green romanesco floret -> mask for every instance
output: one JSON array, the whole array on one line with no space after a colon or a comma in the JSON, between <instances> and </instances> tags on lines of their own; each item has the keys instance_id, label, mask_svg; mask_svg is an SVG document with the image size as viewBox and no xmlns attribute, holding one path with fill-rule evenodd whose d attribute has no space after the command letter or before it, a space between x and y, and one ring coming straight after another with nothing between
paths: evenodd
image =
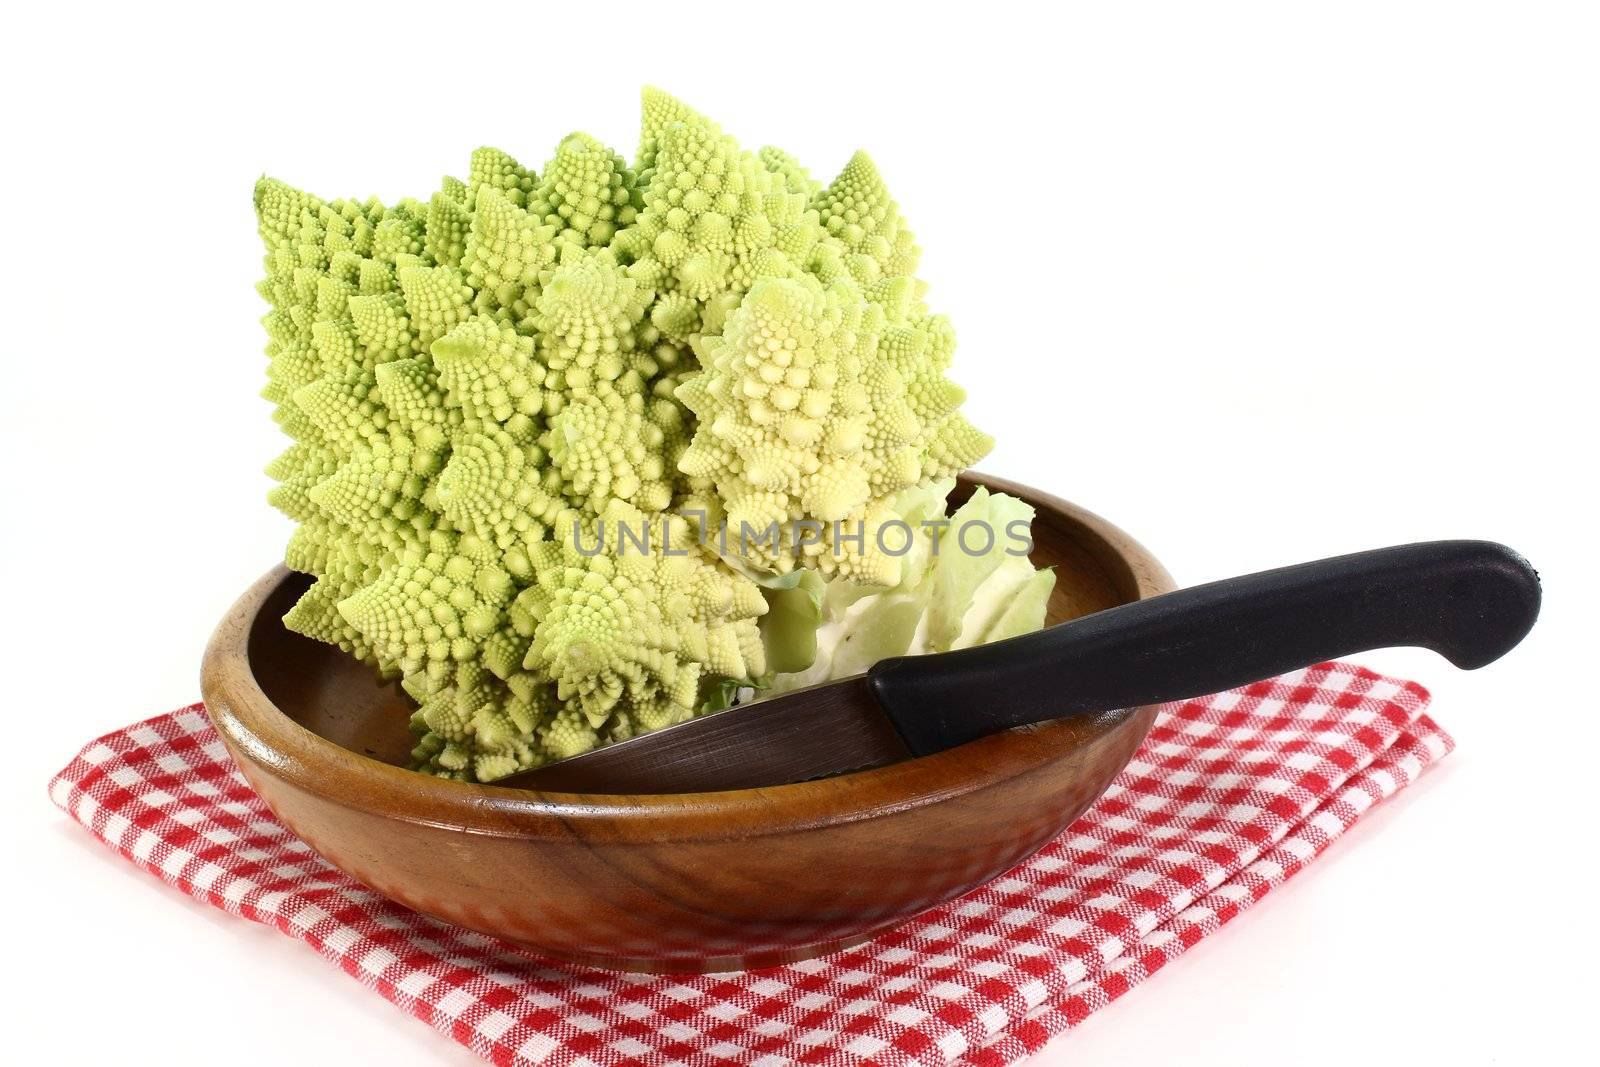
<instances>
[{"instance_id":1,"label":"green romanesco floret","mask_svg":"<svg viewBox=\"0 0 1600 1067\"><path fill-rule=\"evenodd\" d=\"M416 766L449 777L487 782L721 706L736 687L771 679L759 621L795 566L833 581L894 587L906 577L896 558L877 550L872 529L897 517L905 494L968 466L990 446L957 412L963 393L945 377L955 345L948 322L924 307L915 243L871 161L859 152L826 188L779 148L748 152L711 121L663 92L647 88L639 152L632 165L586 133L567 136L539 172L494 147L472 153L466 182L447 177L431 195L395 203L321 199L264 177L254 191L266 267L267 397L292 444L271 466L271 502L297 523L285 562L316 579L284 621L369 663L415 698ZM767 544L703 536L723 520L787 527ZM642 552L624 534L654 529L657 542ZM798 519L824 529L814 542L789 526Z\"/></svg>"},{"instance_id":2,"label":"green romanesco floret","mask_svg":"<svg viewBox=\"0 0 1600 1067\"><path fill-rule=\"evenodd\" d=\"M685 473L710 479L725 507L731 533L763 569L782 572L801 562L872 585L895 585L899 579L898 556L882 549L875 531L894 516L888 502L904 488L961 471L992 445L953 410L961 395L954 387L911 390L907 385L940 374L930 354L940 323L910 324L905 317L902 286L862 287L843 277L826 286L808 275L798 279L771 278L759 280L719 334L704 338L699 347L705 369L679 387L678 396L697 416L697 431L679 466ZM843 551L843 537L860 537L857 551ZM777 527L780 538L744 537ZM821 523L813 538L801 524Z\"/></svg>"},{"instance_id":3,"label":"green romanesco floret","mask_svg":"<svg viewBox=\"0 0 1600 1067\"><path fill-rule=\"evenodd\" d=\"M554 756L571 756L607 739L618 739L685 720L698 709L703 684L713 678L756 679L767 673L757 618L767 610L759 587L695 549L696 535L684 518L662 514L648 515L620 501L612 501L598 521L575 528L569 537L540 544L532 557L536 582L519 594L510 614L518 633L532 638L523 666L557 683L557 697L578 713L545 738Z\"/></svg>"},{"instance_id":4,"label":"green romanesco floret","mask_svg":"<svg viewBox=\"0 0 1600 1067\"><path fill-rule=\"evenodd\" d=\"M587 134L575 133L564 140L545 168L529 209L556 232L557 241L585 248L606 248L619 228L633 223L637 213L636 177L619 156Z\"/></svg>"}]
</instances>

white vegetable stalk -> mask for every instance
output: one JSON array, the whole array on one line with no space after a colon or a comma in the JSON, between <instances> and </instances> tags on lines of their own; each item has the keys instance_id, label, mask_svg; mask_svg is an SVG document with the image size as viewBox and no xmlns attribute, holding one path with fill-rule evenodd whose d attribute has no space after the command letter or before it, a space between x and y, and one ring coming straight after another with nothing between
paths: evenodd
<instances>
[{"instance_id":1,"label":"white vegetable stalk","mask_svg":"<svg viewBox=\"0 0 1600 1067\"><path fill-rule=\"evenodd\" d=\"M945 499L955 482L945 479L925 488L909 490L896 501L896 509L916 535L904 558L901 584L881 591L839 579L824 583L818 577L776 594L766 635L772 661L785 664L810 651L801 645L814 636L815 650L807 667L776 674L770 692L779 692L862 673L887 657L947 651L982 644L1037 630L1042 626L1054 576L1050 570L1036 570L1022 551L1019 535L1033 519L1034 508L1020 500L979 487L943 528L929 525L945 515ZM959 532L970 525L976 530L963 539ZM815 628L812 636L805 633L807 621Z\"/></svg>"}]
</instances>

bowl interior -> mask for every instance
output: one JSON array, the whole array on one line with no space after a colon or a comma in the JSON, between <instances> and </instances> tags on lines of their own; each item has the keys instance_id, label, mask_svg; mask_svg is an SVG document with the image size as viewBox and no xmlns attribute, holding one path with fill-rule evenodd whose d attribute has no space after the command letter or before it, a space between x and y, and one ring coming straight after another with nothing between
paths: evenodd
<instances>
[{"instance_id":1,"label":"bowl interior","mask_svg":"<svg viewBox=\"0 0 1600 1067\"><path fill-rule=\"evenodd\" d=\"M313 733L341 747L389 765L406 767L414 742L407 723L414 704L395 683L382 683L369 667L334 647L288 631L280 620L313 580L309 576L290 572L271 594L250 629L247 650L250 670L262 691L284 715ZM1162 573L1135 573L1124 534L1071 505L1030 488L988 476L972 475L962 477L950 500L952 509L965 501L977 484L1024 498L1035 506L1033 563L1055 568L1056 583L1047 607L1047 622L1051 625L1164 590L1169 579Z\"/></svg>"}]
</instances>

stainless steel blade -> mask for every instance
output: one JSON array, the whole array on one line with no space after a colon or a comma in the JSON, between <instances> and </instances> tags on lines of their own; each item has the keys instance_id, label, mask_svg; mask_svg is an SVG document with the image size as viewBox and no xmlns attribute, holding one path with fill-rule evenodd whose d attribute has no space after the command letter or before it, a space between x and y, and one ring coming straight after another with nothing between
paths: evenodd
<instances>
[{"instance_id":1,"label":"stainless steel blade","mask_svg":"<svg viewBox=\"0 0 1600 1067\"><path fill-rule=\"evenodd\" d=\"M501 780L494 784L534 790L614 794L701 792L786 784L907 759L911 755L872 695L863 675L770 697L604 747L591 752Z\"/></svg>"}]
</instances>

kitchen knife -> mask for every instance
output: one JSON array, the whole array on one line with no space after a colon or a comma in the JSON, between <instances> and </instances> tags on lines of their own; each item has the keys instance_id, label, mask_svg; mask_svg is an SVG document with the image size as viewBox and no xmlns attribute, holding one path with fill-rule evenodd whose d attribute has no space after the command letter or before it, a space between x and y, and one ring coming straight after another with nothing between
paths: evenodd
<instances>
[{"instance_id":1,"label":"kitchen knife","mask_svg":"<svg viewBox=\"0 0 1600 1067\"><path fill-rule=\"evenodd\" d=\"M1462 669L1476 669L1499 658L1524 638L1538 616L1541 592L1537 574L1523 558L1503 545L1481 541L1436 541L1373 550L1232 578L1126 604L1002 642L945 653L886 659L861 675L768 697L501 780L497 785L552 791L604 793L675 793L769 786L806 780L935 753L1001 730L1061 718L1206 695L1360 651L1404 645L1432 649Z\"/></svg>"}]
</instances>

